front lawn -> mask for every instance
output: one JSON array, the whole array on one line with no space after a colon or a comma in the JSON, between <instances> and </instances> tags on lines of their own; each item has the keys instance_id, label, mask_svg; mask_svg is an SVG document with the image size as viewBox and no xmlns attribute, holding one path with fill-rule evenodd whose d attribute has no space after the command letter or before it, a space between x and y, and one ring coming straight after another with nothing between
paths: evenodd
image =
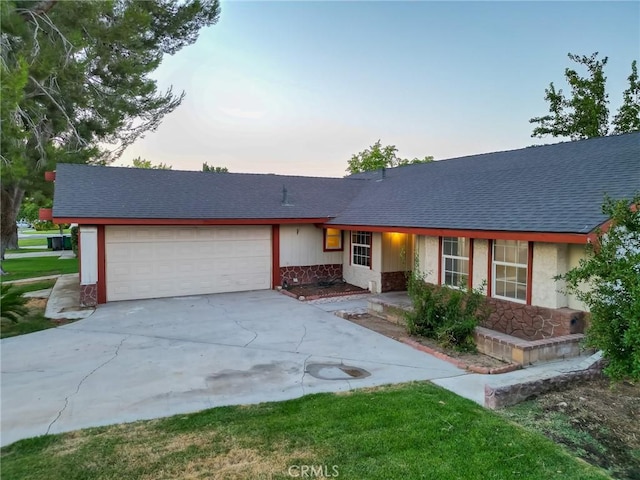
<instances>
[{"instance_id":1,"label":"front lawn","mask_svg":"<svg viewBox=\"0 0 640 480\"><path fill-rule=\"evenodd\" d=\"M13 258L2 261L2 268L7 274L0 277L1 281L8 281L52 275L78 273L78 262L77 258L67 259L60 259L57 257L30 257L26 258Z\"/></svg>"},{"instance_id":2,"label":"front lawn","mask_svg":"<svg viewBox=\"0 0 640 480\"><path fill-rule=\"evenodd\" d=\"M47 247L47 239L46 237L42 238L26 238L22 237L24 238L19 238L18 242L18 246L21 247L41 246L46 249Z\"/></svg>"},{"instance_id":3,"label":"front lawn","mask_svg":"<svg viewBox=\"0 0 640 480\"><path fill-rule=\"evenodd\" d=\"M227 479L283 479L313 477L356 479L541 479L607 479L602 471L572 457L548 439L506 421L496 414L429 383L413 383L339 394L317 394L289 401L248 406L225 407L164 419L97 428L19 441L0 450L3 478L56 479L84 478L135 479L204 478Z\"/></svg>"},{"instance_id":4,"label":"front lawn","mask_svg":"<svg viewBox=\"0 0 640 480\"><path fill-rule=\"evenodd\" d=\"M59 235L61 230L57 229L53 229L51 230L44 230L40 231L32 230L25 230L21 232L22 234L29 235L43 234L44 235ZM67 235L71 233L69 228L63 230L63 234Z\"/></svg>"}]
</instances>

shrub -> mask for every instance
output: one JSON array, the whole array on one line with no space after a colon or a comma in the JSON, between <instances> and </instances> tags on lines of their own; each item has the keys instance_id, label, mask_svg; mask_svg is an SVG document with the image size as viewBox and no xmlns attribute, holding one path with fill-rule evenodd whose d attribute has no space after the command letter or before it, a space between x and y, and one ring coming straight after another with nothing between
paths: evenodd
<instances>
[{"instance_id":1,"label":"shrub","mask_svg":"<svg viewBox=\"0 0 640 480\"><path fill-rule=\"evenodd\" d=\"M48 221L38 220L33 222L33 228L37 231L54 230L55 226L52 221Z\"/></svg>"},{"instance_id":2,"label":"shrub","mask_svg":"<svg viewBox=\"0 0 640 480\"><path fill-rule=\"evenodd\" d=\"M631 202L627 200L613 201L606 198L602 211L612 220L609 229L605 232L598 231L596 242L588 244L588 256L580 261L579 266L559 277L567 281L567 291L574 294L589 307L591 317L590 326L586 333L586 339L588 345L602 350L604 358L609 360L604 372L614 380L620 380L628 377L640 381L640 193Z\"/></svg>"},{"instance_id":3,"label":"shrub","mask_svg":"<svg viewBox=\"0 0 640 480\"><path fill-rule=\"evenodd\" d=\"M78 226L73 226L75 227L71 227L70 231L71 241L72 250L77 257L78 253Z\"/></svg>"},{"instance_id":4,"label":"shrub","mask_svg":"<svg viewBox=\"0 0 640 480\"><path fill-rule=\"evenodd\" d=\"M406 314L408 329L409 333L434 339L443 346L463 351L475 351L476 347L473 336L475 328L482 317L486 317L488 313L484 296L481 290L456 289L426 284L423 276L416 273L419 269L415 268L408 281L408 294L413 304L413 311Z\"/></svg>"},{"instance_id":5,"label":"shrub","mask_svg":"<svg viewBox=\"0 0 640 480\"><path fill-rule=\"evenodd\" d=\"M1 301L0 299L1 309L0 318L8 320L12 322L17 323L19 319L28 313L28 309L25 307L26 299L22 296L21 292L15 290L15 289L11 284L3 283L0 287L0 291Z\"/></svg>"}]
</instances>

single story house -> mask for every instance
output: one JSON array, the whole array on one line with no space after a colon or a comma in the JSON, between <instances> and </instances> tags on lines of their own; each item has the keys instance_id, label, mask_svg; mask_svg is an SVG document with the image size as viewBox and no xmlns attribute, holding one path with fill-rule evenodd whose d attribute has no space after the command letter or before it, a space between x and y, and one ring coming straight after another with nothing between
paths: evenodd
<instances>
[{"instance_id":1,"label":"single story house","mask_svg":"<svg viewBox=\"0 0 640 480\"><path fill-rule=\"evenodd\" d=\"M321 279L340 279L375 292L405 289L405 272L417 265L432 284L481 287L506 316L526 305L531 310L585 310L577 299L562 292L563 285L553 278L577 265L596 229L607 221L601 210L604 197L631 198L640 188L640 132L437 161L336 178L157 170L64 164L56 165L54 206L49 214L56 223L79 223L81 301L88 305L124 300L275 288L280 285L306 284Z\"/></svg>"}]
</instances>

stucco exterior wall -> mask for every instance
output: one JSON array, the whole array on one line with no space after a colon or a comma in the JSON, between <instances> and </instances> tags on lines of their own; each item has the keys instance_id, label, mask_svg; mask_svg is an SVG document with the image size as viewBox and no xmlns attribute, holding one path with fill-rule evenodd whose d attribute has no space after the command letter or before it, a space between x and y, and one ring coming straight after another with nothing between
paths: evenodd
<instances>
[{"instance_id":1,"label":"stucco exterior wall","mask_svg":"<svg viewBox=\"0 0 640 480\"><path fill-rule=\"evenodd\" d=\"M425 281L429 283L438 284L438 267L439 257L438 259L439 242L438 237L426 236L417 236L417 245L418 261L421 272L420 272L424 277Z\"/></svg>"},{"instance_id":2,"label":"stucco exterior wall","mask_svg":"<svg viewBox=\"0 0 640 480\"><path fill-rule=\"evenodd\" d=\"M350 231L346 231L344 239L343 266L343 276L346 282L367 289L369 288L371 282L375 282L375 287L372 293L381 293L381 270L382 262L382 234L377 232L372 233L372 268L356 265L351 265Z\"/></svg>"},{"instance_id":3,"label":"stucco exterior wall","mask_svg":"<svg viewBox=\"0 0 640 480\"><path fill-rule=\"evenodd\" d=\"M334 264L338 264L342 262L343 256L343 252L339 251L335 252L323 252L323 230L312 225L301 225L282 225L280 228L280 267ZM348 238L345 231L343 238L343 247L348 248Z\"/></svg>"},{"instance_id":4,"label":"stucco exterior wall","mask_svg":"<svg viewBox=\"0 0 640 480\"><path fill-rule=\"evenodd\" d=\"M484 284L484 294L486 295L488 291L488 249L489 241L485 239L475 239L473 245L473 272L472 285L474 289L479 289Z\"/></svg>"},{"instance_id":5,"label":"stucco exterior wall","mask_svg":"<svg viewBox=\"0 0 640 480\"><path fill-rule=\"evenodd\" d=\"M586 249L586 245L573 244L568 246L568 260L567 265L569 270L579 265L579 261L587 256ZM573 295L567 295L568 307L573 309L587 311L589 310L587 306ZM586 286L584 288L586 291Z\"/></svg>"},{"instance_id":6,"label":"stucco exterior wall","mask_svg":"<svg viewBox=\"0 0 640 480\"><path fill-rule=\"evenodd\" d=\"M79 227L80 232L79 239L79 250L81 255L80 270L80 281L81 285L89 285L96 284L98 280L97 236L97 227L93 226L83 226L85 225Z\"/></svg>"},{"instance_id":7,"label":"stucco exterior wall","mask_svg":"<svg viewBox=\"0 0 640 480\"><path fill-rule=\"evenodd\" d=\"M559 274L565 273L567 269L568 251L568 244L545 243L535 242L533 248L532 283L532 292L531 305L553 308L558 308L567 307L568 303L566 295L560 292L565 286L563 281L556 281L553 277Z\"/></svg>"}]
</instances>

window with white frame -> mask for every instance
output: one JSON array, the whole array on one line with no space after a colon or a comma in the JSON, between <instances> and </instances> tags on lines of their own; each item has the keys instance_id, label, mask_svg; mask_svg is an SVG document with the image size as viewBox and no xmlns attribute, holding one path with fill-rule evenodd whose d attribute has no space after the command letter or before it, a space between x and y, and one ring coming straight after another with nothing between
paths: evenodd
<instances>
[{"instance_id":1,"label":"window with white frame","mask_svg":"<svg viewBox=\"0 0 640 480\"><path fill-rule=\"evenodd\" d=\"M455 288L466 287L469 273L469 239L461 237L443 237L442 242L442 274L441 283Z\"/></svg>"},{"instance_id":2,"label":"window with white frame","mask_svg":"<svg viewBox=\"0 0 640 480\"><path fill-rule=\"evenodd\" d=\"M352 264L362 266L371 267L371 242L372 234L371 232L353 231L351 237L351 254Z\"/></svg>"},{"instance_id":3,"label":"window with white frame","mask_svg":"<svg viewBox=\"0 0 640 480\"><path fill-rule=\"evenodd\" d=\"M522 302L526 302L528 259L528 242L524 241L506 240L495 240L493 243L493 297L502 298Z\"/></svg>"}]
</instances>

